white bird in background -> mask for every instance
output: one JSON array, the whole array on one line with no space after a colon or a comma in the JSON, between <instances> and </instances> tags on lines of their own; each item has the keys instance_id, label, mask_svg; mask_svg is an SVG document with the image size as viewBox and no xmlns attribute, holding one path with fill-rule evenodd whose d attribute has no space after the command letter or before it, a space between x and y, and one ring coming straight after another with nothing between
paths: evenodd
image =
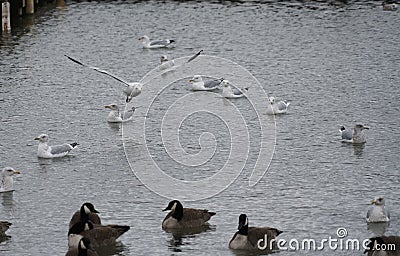
<instances>
[{"instance_id":1,"label":"white bird in background","mask_svg":"<svg viewBox=\"0 0 400 256\"><path fill-rule=\"evenodd\" d=\"M385 208L385 201L383 197L377 197L370 203L374 205L369 209L367 213L366 220L369 223L385 222L389 222L390 220L390 215L386 209Z\"/></svg>"},{"instance_id":2,"label":"white bird in background","mask_svg":"<svg viewBox=\"0 0 400 256\"><path fill-rule=\"evenodd\" d=\"M114 104L110 105L105 106L105 108L107 108L111 110L107 118L107 122L112 123L121 123L126 122L132 120L134 112L135 112L136 108L137 107L133 107L124 111L123 113L120 113L118 105Z\"/></svg>"},{"instance_id":3,"label":"white bird in background","mask_svg":"<svg viewBox=\"0 0 400 256\"><path fill-rule=\"evenodd\" d=\"M364 126L361 124L356 124L353 129L353 131L349 130L347 130L343 125L340 129L340 131L343 143L344 142L352 143L354 144L358 144L365 143L366 141L365 135L363 131L363 130L368 129L370 128L365 126Z\"/></svg>"},{"instance_id":4,"label":"white bird in background","mask_svg":"<svg viewBox=\"0 0 400 256\"><path fill-rule=\"evenodd\" d=\"M33 140L39 140L38 150L37 154L39 158L54 158L66 156L72 149L76 148L79 144L75 142L76 143L58 145L54 146L48 146L47 143L49 136L46 134L42 134L37 137Z\"/></svg>"},{"instance_id":5,"label":"white bird in background","mask_svg":"<svg viewBox=\"0 0 400 256\"><path fill-rule=\"evenodd\" d=\"M245 94L244 94L248 89L249 88L245 88L241 89L233 87L229 81L228 80L224 80L222 81L223 89L222 96L226 98L240 98L245 96Z\"/></svg>"},{"instance_id":6,"label":"white bird in background","mask_svg":"<svg viewBox=\"0 0 400 256\"><path fill-rule=\"evenodd\" d=\"M141 36L138 40L142 42L144 48L152 49L155 48L162 48L167 47L176 41L169 39L160 40L152 41L151 41L147 35Z\"/></svg>"},{"instance_id":7,"label":"white bird in background","mask_svg":"<svg viewBox=\"0 0 400 256\"><path fill-rule=\"evenodd\" d=\"M283 114L287 112L288 107L290 104L290 102L283 101L283 100L276 102L274 97L269 97L269 104L267 110L267 114L273 115L278 114Z\"/></svg>"},{"instance_id":8,"label":"white bird in background","mask_svg":"<svg viewBox=\"0 0 400 256\"><path fill-rule=\"evenodd\" d=\"M169 60L167 56L168 55L162 55L160 59L161 63L160 68L162 70L164 70L174 67L175 63L174 64L174 60Z\"/></svg>"},{"instance_id":9,"label":"white bird in background","mask_svg":"<svg viewBox=\"0 0 400 256\"><path fill-rule=\"evenodd\" d=\"M138 82L134 82L130 83L106 71L93 66L88 65L81 62L73 58L66 55L65 55L67 58L76 63L82 66L89 68L113 78L118 81L126 85L126 87L123 91L126 95L126 102L131 102L132 98L138 96L141 92L143 84Z\"/></svg>"},{"instance_id":10,"label":"white bird in background","mask_svg":"<svg viewBox=\"0 0 400 256\"><path fill-rule=\"evenodd\" d=\"M0 186L0 193L14 191L13 184L14 184L13 175L16 174L20 174L20 171L15 170L11 167L4 167L1 173L2 177L2 178Z\"/></svg>"},{"instance_id":11,"label":"white bird in background","mask_svg":"<svg viewBox=\"0 0 400 256\"><path fill-rule=\"evenodd\" d=\"M192 84L191 89L191 90L196 91L212 91L218 89L221 84L223 80L224 79L220 79L204 81L200 75L196 75L191 79L188 81Z\"/></svg>"},{"instance_id":12,"label":"white bird in background","mask_svg":"<svg viewBox=\"0 0 400 256\"><path fill-rule=\"evenodd\" d=\"M393 0L390 4L388 1L384 0L383 2L382 0L382 7L384 11L396 11L398 7L397 6L397 5Z\"/></svg>"}]
</instances>

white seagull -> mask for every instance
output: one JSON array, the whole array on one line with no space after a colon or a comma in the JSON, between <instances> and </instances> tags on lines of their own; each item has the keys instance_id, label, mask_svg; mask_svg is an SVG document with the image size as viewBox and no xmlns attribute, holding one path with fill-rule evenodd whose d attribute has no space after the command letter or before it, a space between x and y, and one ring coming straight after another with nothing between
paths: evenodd
<instances>
[{"instance_id":1,"label":"white seagull","mask_svg":"<svg viewBox=\"0 0 400 256\"><path fill-rule=\"evenodd\" d=\"M240 98L245 96L245 94L244 93L249 89L247 88L240 89L238 88L232 87L230 82L228 80L224 80L222 81L223 89L222 96L226 98Z\"/></svg>"},{"instance_id":2,"label":"white seagull","mask_svg":"<svg viewBox=\"0 0 400 256\"><path fill-rule=\"evenodd\" d=\"M174 67L174 64L175 66L174 60L169 60L167 56L168 55L162 55L160 58L161 63L160 68L162 70L164 70Z\"/></svg>"},{"instance_id":3,"label":"white seagull","mask_svg":"<svg viewBox=\"0 0 400 256\"><path fill-rule=\"evenodd\" d=\"M364 126L361 124L356 124L353 129L353 131L349 130L348 130L343 126L341 126L340 131L343 143L344 142L352 143L354 144L358 144L365 143L366 141L365 135L363 131L366 129L369 129L369 127Z\"/></svg>"},{"instance_id":4,"label":"white seagull","mask_svg":"<svg viewBox=\"0 0 400 256\"><path fill-rule=\"evenodd\" d=\"M144 48L162 48L167 47L176 41L169 39L168 39L153 41L151 41L147 35L141 36L138 40L142 42Z\"/></svg>"},{"instance_id":5,"label":"white seagull","mask_svg":"<svg viewBox=\"0 0 400 256\"><path fill-rule=\"evenodd\" d=\"M132 98L138 96L141 92L143 84L138 82L128 82L106 71L93 66L88 65L81 62L69 56L65 55L67 58L76 63L82 66L87 67L94 70L98 72L106 75L126 85L126 87L123 91L126 95L126 102L131 102Z\"/></svg>"},{"instance_id":6,"label":"white seagull","mask_svg":"<svg viewBox=\"0 0 400 256\"><path fill-rule=\"evenodd\" d=\"M13 184L14 184L13 175L16 174L20 174L20 171L15 170L11 167L4 167L1 173L2 177L2 178L0 186L0 193L14 191Z\"/></svg>"},{"instance_id":7,"label":"white seagull","mask_svg":"<svg viewBox=\"0 0 400 256\"><path fill-rule=\"evenodd\" d=\"M273 115L278 114L283 114L287 112L287 109L290 104L290 102L287 102L282 100L278 102L276 102L274 97L269 97L268 100L269 100L269 104L267 110L267 114Z\"/></svg>"},{"instance_id":8,"label":"white seagull","mask_svg":"<svg viewBox=\"0 0 400 256\"><path fill-rule=\"evenodd\" d=\"M76 148L79 144L75 142L70 144L65 144L53 146L48 146L47 143L49 136L46 134L42 134L37 137L33 140L39 140L38 150L37 154L39 158L53 158L66 156L72 149Z\"/></svg>"},{"instance_id":9,"label":"white seagull","mask_svg":"<svg viewBox=\"0 0 400 256\"><path fill-rule=\"evenodd\" d=\"M223 80L224 79L220 79L204 81L200 75L196 75L191 79L188 81L192 84L191 89L193 91L212 91L218 89Z\"/></svg>"},{"instance_id":10,"label":"white seagull","mask_svg":"<svg viewBox=\"0 0 400 256\"><path fill-rule=\"evenodd\" d=\"M373 200L372 200L371 204L373 204L373 206L369 209L367 213L366 220L368 223L385 222L389 222L390 220L390 215L386 209L385 208L385 201L383 197L378 197Z\"/></svg>"},{"instance_id":11,"label":"white seagull","mask_svg":"<svg viewBox=\"0 0 400 256\"><path fill-rule=\"evenodd\" d=\"M131 109L128 109L122 113L120 113L118 105L114 104L113 104L105 106L105 107L111 110L107 118L107 122L112 123L121 123L126 122L132 120L133 115L136 109L136 107L132 107Z\"/></svg>"}]
</instances>

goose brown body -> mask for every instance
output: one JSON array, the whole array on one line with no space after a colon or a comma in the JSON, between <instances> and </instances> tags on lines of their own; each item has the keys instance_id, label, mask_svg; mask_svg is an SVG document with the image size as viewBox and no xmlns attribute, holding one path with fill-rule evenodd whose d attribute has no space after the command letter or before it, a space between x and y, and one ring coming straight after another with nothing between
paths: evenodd
<instances>
[{"instance_id":1,"label":"goose brown body","mask_svg":"<svg viewBox=\"0 0 400 256\"><path fill-rule=\"evenodd\" d=\"M199 227L205 225L208 220L217 213L213 212L210 212L206 209L183 208L182 204L179 201L175 200L170 202L168 206L165 210L171 210L164 219L162 223L162 229L179 229L192 228Z\"/></svg>"}]
</instances>

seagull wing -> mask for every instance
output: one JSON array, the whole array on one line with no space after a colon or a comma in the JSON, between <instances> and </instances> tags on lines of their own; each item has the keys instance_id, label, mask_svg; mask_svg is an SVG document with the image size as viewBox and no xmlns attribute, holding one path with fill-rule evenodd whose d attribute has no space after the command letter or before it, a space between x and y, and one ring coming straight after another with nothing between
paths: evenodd
<instances>
[{"instance_id":1,"label":"seagull wing","mask_svg":"<svg viewBox=\"0 0 400 256\"><path fill-rule=\"evenodd\" d=\"M200 55L202 55L200 54L204 51L202 50L199 51L199 52L194 55L190 58L188 59L187 63L192 61L198 57Z\"/></svg>"},{"instance_id":2,"label":"seagull wing","mask_svg":"<svg viewBox=\"0 0 400 256\"><path fill-rule=\"evenodd\" d=\"M69 56L65 55L67 58L76 63L80 65L94 70L98 72L106 75L128 86L129 86L129 83L126 81L118 77L117 76L110 73L109 72L96 67L85 64Z\"/></svg>"}]
</instances>

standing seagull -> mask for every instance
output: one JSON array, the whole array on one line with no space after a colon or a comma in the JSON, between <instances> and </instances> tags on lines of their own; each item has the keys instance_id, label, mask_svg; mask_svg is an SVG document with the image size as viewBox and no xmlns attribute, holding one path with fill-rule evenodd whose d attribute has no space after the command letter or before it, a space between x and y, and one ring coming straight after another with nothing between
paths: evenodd
<instances>
[{"instance_id":1,"label":"standing seagull","mask_svg":"<svg viewBox=\"0 0 400 256\"><path fill-rule=\"evenodd\" d=\"M226 98L240 98L245 96L245 94L244 94L248 89L249 88L245 88L241 89L232 87L230 82L228 80L224 80L222 81L223 89L222 96Z\"/></svg>"},{"instance_id":2,"label":"standing seagull","mask_svg":"<svg viewBox=\"0 0 400 256\"><path fill-rule=\"evenodd\" d=\"M269 105L267 109L267 114L273 115L278 114L283 114L287 112L287 109L290 104L290 102L283 101L275 102L275 98L273 97L269 97Z\"/></svg>"},{"instance_id":3,"label":"standing seagull","mask_svg":"<svg viewBox=\"0 0 400 256\"><path fill-rule=\"evenodd\" d=\"M248 219L245 213L239 216L239 220L238 231L234 235L229 244L229 248L233 249L242 250L265 250L269 251L273 249L271 245L271 240L276 240L274 239L283 232L275 228L265 227L248 227ZM259 241L262 240L262 243ZM272 243L273 246L275 243Z\"/></svg>"},{"instance_id":4,"label":"standing seagull","mask_svg":"<svg viewBox=\"0 0 400 256\"><path fill-rule=\"evenodd\" d=\"M158 48L162 48L167 47L176 41L169 39L168 39L153 41L151 41L147 35L145 35L141 37L138 40L142 42L144 48L150 48L148 49Z\"/></svg>"},{"instance_id":5,"label":"standing seagull","mask_svg":"<svg viewBox=\"0 0 400 256\"><path fill-rule=\"evenodd\" d=\"M372 200L371 204L373 204L373 206L369 209L367 213L366 220L368 223L385 222L389 222L390 220L390 215L386 209L385 208L385 201L383 197L378 197L373 200Z\"/></svg>"},{"instance_id":6,"label":"standing seagull","mask_svg":"<svg viewBox=\"0 0 400 256\"><path fill-rule=\"evenodd\" d=\"M107 122L112 123L121 123L126 122L132 120L134 112L135 112L136 108L137 107L132 107L132 108L127 110L122 113L120 113L118 105L114 104L110 105L105 106L105 108L109 108L111 110L107 118Z\"/></svg>"},{"instance_id":7,"label":"standing seagull","mask_svg":"<svg viewBox=\"0 0 400 256\"><path fill-rule=\"evenodd\" d=\"M343 142L347 142L357 144L361 144L366 142L366 138L364 133L363 130L368 129L370 128L365 126L358 124L354 126L353 131L347 130L343 125L340 129L342 140Z\"/></svg>"},{"instance_id":8,"label":"standing seagull","mask_svg":"<svg viewBox=\"0 0 400 256\"><path fill-rule=\"evenodd\" d=\"M138 96L141 92L143 84L142 83L134 82L130 83L106 71L93 66L87 65L69 56L65 55L67 58L76 63L82 66L87 67L101 73L113 78L118 81L126 85L126 87L123 91L126 95L126 102L131 102L132 98Z\"/></svg>"},{"instance_id":9,"label":"standing seagull","mask_svg":"<svg viewBox=\"0 0 400 256\"><path fill-rule=\"evenodd\" d=\"M216 214L215 212L209 212L208 210L204 209L183 208L182 204L177 200L172 200L168 205L163 211L171 210L164 219L162 223L162 229L187 229L199 227L203 226L212 216Z\"/></svg>"},{"instance_id":10,"label":"standing seagull","mask_svg":"<svg viewBox=\"0 0 400 256\"><path fill-rule=\"evenodd\" d=\"M37 154L39 158L53 158L66 156L71 150L77 147L78 143L65 144L53 146L48 146L47 143L49 136L46 134L42 134L37 137L33 139L35 140L39 140L38 150Z\"/></svg>"},{"instance_id":11,"label":"standing seagull","mask_svg":"<svg viewBox=\"0 0 400 256\"><path fill-rule=\"evenodd\" d=\"M14 183L13 179L13 175L16 174L20 174L20 171L15 170L11 167L4 167L1 173L2 174L2 178L0 186L0 193L5 192L9 192L14 191L13 184Z\"/></svg>"},{"instance_id":12,"label":"standing seagull","mask_svg":"<svg viewBox=\"0 0 400 256\"><path fill-rule=\"evenodd\" d=\"M223 80L224 79L220 79L204 81L200 75L196 75L191 79L190 78L189 82L192 83L191 90L194 91L212 91L218 89Z\"/></svg>"}]
</instances>

